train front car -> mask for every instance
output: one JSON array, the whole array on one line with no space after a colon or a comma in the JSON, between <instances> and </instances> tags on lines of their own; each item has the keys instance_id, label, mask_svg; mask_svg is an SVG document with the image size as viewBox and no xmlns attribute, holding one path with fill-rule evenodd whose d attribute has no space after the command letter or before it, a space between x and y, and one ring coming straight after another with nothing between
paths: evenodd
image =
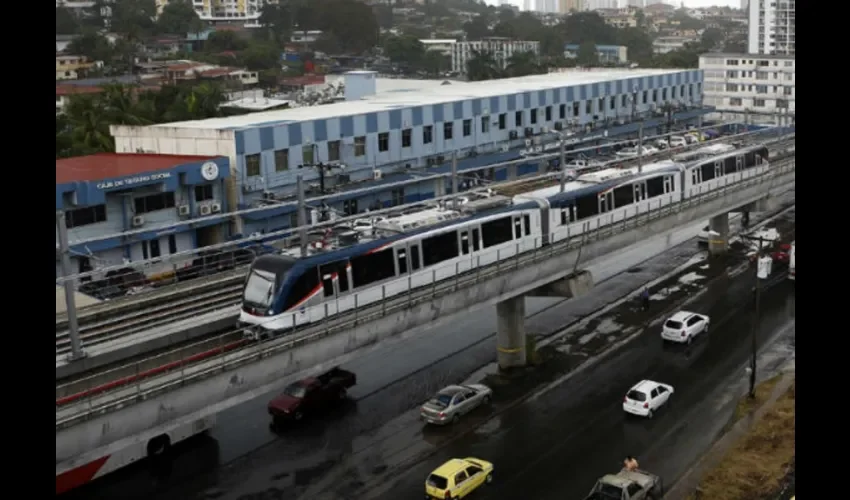
<instances>
[{"instance_id":1,"label":"train front car","mask_svg":"<svg viewBox=\"0 0 850 500\"><path fill-rule=\"evenodd\" d=\"M283 255L267 255L256 258L252 264L244 284L242 298L242 308L240 312L239 323L245 330L245 336L254 340L262 339L268 332L278 329L276 317L282 304L281 291L285 282L298 262L296 258Z\"/></svg>"}]
</instances>

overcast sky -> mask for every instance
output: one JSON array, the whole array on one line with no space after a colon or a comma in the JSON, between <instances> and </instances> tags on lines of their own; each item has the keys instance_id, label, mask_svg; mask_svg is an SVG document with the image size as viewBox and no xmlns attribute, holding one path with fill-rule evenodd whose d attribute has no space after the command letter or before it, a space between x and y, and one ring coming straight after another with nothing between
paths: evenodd
<instances>
[{"instance_id":1,"label":"overcast sky","mask_svg":"<svg viewBox=\"0 0 850 500\"><path fill-rule=\"evenodd\" d=\"M685 0L684 3L687 7L695 8L696 7L723 6L740 7L740 1L730 0ZM512 4L522 7L522 0L511 0ZM488 4L495 5L499 4L498 0L485 0ZM677 0L677 7L678 5L681 0Z\"/></svg>"}]
</instances>

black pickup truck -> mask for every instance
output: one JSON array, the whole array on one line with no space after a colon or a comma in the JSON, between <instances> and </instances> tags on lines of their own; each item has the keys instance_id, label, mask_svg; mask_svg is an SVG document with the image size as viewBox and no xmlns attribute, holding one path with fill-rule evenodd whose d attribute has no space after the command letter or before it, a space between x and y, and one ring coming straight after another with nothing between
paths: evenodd
<instances>
[{"instance_id":1,"label":"black pickup truck","mask_svg":"<svg viewBox=\"0 0 850 500\"><path fill-rule=\"evenodd\" d=\"M314 377L309 377L290 384L281 394L268 403L268 410L275 423L279 423L292 420L299 421L308 416L314 416L325 412L344 401L347 396L347 389L356 385L356 374L336 367L327 372Z\"/></svg>"}]
</instances>

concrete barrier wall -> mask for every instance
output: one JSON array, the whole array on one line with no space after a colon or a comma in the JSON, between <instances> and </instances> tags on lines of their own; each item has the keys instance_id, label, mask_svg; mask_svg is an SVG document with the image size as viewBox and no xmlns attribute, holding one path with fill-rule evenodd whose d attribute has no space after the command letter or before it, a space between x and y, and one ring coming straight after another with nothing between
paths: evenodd
<instances>
[{"instance_id":1,"label":"concrete barrier wall","mask_svg":"<svg viewBox=\"0 0 850 500\"><path fill-rule=\"evenodd\" d=\"M423 331L446 324L457 314L466 314L508 298L523 294L544 284L570 275L576 267L590 271L596 281L602 281L692 237L707 219L767 196L783 193L794 188L795 175L793 171L766 184L758 184L689 206L629 230L613 235L614 227L602 230L596 241L585 241L577 267L578 250L567 251L562 255L535 262L528 256L529 262L520 261L518 267L506 268L495 277L471 287L461 288L398 313L352 327L347 332L327 336L214 375L190 385L183 386L56 432L57 467L65 468L82 464L101 455L106 446L120 448L123 444L149 438L162 432L161 427L180 422L189 422L234 406L307 375L325 370L365 354L381 343L402 341ZM257 349L268 351L269 347L258 344Z\"/></svg>"}]
</instances>

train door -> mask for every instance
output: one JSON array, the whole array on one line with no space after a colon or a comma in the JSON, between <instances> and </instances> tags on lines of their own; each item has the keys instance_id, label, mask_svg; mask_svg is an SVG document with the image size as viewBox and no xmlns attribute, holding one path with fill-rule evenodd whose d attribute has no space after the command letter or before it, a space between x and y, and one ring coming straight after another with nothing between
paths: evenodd
<instances>
[{"instance_id":1,"label":"train door","mask_svg":"<svg viewBox=\"0 0 850 500\"><path fill-rule=\"evenodd\" d=\"M476 227L476 228L472 229L472 234L471 238L472 242L472 249L474 253L480 250L480 229Z\"/></svg>"},{"instance_id":2,"label":"train door","mask_svg":"<svg viewBox=\"0 0 850 500\"><path fill-rule=\"evenodd\" d=\"M742 155L739 155L735 157L735 169L736 173L741 173L744 169L744 159Z\"/></svg>"},{"instance_id":3,"label":"train door","mask_svg":"<svg viewBox=\"0 0 850 500\"><path fill-rule=\"evenodd\" d=\"M466 229L462 229L459 233L460 243L460 255L469 255L471 248L470 235L470 231Z\"/></svg>"},{"instance_id":4,"label":"train door","mask_svg":"<svg viewBox=\"0 0 850 500\"><path fill-rule=\"evenodd\" d=\"M326 264L319 267L319 271L322 282L323 292L325 298L333 297L341 293L346 293L349 289L348 261L337 261Z\"/></svg>"},{"instance_id":5,"label":"train door","mask_svg":"<svg viewBox=\"0 0 850 500\"><path fill-rule=\"evenodd\" d=\"M646 181L642 181L634 184L634 199L635 203L637 203L645 200L647 191L646 190Z\"/></svg>"},{"instance_id":6,"label":"train door","mask_svg":"<svg viewBox=\"0 0 850 500\"><path fill-rule=\"evenodd\" d=\"M410 245L409 250L410 251L409 258L409 264L412 272L416 271L421 268L420 257L420 251L419 244L418 243Z\"/></svg>"},{"instance_id":7,"label":"train door","mask_svg":"<svg viewBox=\"0 0 850 500\"><path fill-rule=\"evenodd\" d=\"M602 214L608 212L613 209L613 191L608 191L599 195L599 213Z\"/></svg>"},{"instance_id":8,"label":"train door","mask_svg":"<svg viewBox=\"0 0 850 500\"><path fill-rule=\"evenodd\" d=\"M401 276L408 273L408 249L405 245L405 247L397 248L395 249L397 269L397 275Z\"/></svg>"},{"instance_id":9,"label":"train door","mask_svg":"<svg viewBox=\"0 0 850 500\"><path fill-rule=\"evenodd\" d=\"M691 185L696 186L700 184L702 180L702 174L700 166L696 166L691 169Z\"/></svg>"},{"instance_id":10,"label":"train door","mask_svg":"<svg viewBox=\"0 0 850 500\"><path fill-rule=\"evenodd\" d=\"M714 179L718 179L723 176L723 161L715 161L714 166Z\"/></svg>"},{"instance_id":11,"label":"train door","mask_svg":"<svg viewBox=\"0 0 850 500\"><path fill-rule=\"evenodd\" d=\"M673 190L673 177L668 175L663 178L663 183L664 193L667 194L672 192Z\"/></svg>"}]
</instances>

